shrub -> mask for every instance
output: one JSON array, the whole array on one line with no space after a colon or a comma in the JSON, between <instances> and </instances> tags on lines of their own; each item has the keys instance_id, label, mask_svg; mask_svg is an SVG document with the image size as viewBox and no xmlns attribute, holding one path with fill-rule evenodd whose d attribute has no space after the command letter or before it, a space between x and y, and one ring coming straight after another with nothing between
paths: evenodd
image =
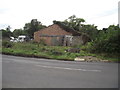
<instances>
[{"instance_id":1,"label":"shrub","mask_svg":"<svg viewBox=\"0 0 120 90\"><path fill-rule=\"evenodd\" d=\"M58 56L63 54L64 53L57 51L53 50L51 51L52 55L57 55Z\"/></svg>"},{"instance_id":2,"label":"shrub","mask_svg":"<svg viewBox=\"0 0 120 90\"><path fill-rule=\"evenodd\" d=\"M2 46L6 48L10 48L13 47L13 43L8 41L2 41Z\"/></svg>"},{"instance_id":3,"label":"shrub","mask_svg":"<svg viewBox=\"0 0 120 90\"><path fill-rule=\"evenodd\" d=\"M102 31L101 30L101 34L100 32L99 34L95 41L93 42L92 43L91 47L90 48L91 52L98 53L120 53L120 44L119 40L120 34L120 29L118 28L117 30L113 28L111 29L112 28L108 28L106 32Z\"/></svg>"}]
</instances>

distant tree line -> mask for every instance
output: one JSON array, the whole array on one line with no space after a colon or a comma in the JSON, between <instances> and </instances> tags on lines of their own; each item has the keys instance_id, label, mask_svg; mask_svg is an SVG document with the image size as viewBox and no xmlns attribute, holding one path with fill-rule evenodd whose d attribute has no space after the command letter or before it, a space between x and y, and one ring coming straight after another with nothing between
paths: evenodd
<instances>
[{"instance_id":1,"label":"distant tree line","mask_svg":"<svg viewBox=\"0 0 120 90\"><path fill-rule=\"evenodd\" d=\"M12 33L10 29L11 29L9 25L6 29L4 29L0 30L0 33L2 33L2 37L3 39L6 38L10 38L11 36L16 37L18 37L20 35L26 35L30 37L31 38L33 38L34 32L44 28L47 26L43 25L41 25L43 24L36 19L32 19L31 22L24 24L26 25L22 28L24 29L15 29Z\"/></svg>"}]
</instances>

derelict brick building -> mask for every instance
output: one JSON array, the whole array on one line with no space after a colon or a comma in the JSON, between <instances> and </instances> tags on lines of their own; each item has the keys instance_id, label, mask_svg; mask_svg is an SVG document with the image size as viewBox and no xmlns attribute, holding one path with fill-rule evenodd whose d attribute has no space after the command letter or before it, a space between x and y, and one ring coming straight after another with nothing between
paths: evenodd
<instances>
[{"instance_id":1,"label":"derelict brick building","mask_svg":"<svg viewBox=\"0 0 120 90\"><path fill-rule=\"evenodd\" d=\"M34 40L37 42L45 41L43 42L46 43L48 45L56 46L57 45L64 46L68 46L79 45L84 44L90 40L90 39L87 35L83 34L82 34L78 32L63 25L59 24L54 24L50 26L48 26L48 27L35 32L34 35Z\"/></svg>"}]
</instances>

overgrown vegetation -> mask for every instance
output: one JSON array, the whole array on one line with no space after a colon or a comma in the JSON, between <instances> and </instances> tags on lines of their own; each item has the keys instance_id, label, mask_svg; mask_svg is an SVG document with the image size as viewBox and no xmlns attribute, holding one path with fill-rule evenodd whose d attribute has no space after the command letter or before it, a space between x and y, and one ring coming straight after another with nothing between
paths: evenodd
<instances>
[{"instance_id":1,"label":"overgrown vegetation","mask_svg":"<svg viewBox=\"0 0 120 90\"><path fill-rule=\"evenodd\" d=\"M90 42L86 44L88 45L82 46L83 48L83 50L85 50L90 53L93 53L105 58L115 59L115 57L117 61L120 57L119 55L120 51L120 44L119 40L120 34L120 29L118 25L117 26L113 25L110 25L109 27L104 30L98 31L100 32L96 35L98 35L95 40L94 40Z\"/></svg>"},{"instance_id":2,"label":"overgrown vegetation","mask_svg":"<svg viewBox=\"0 0 120 90\"><path fill-rule=\"evenodd\" d=\"M2 41L2 46L5 48L9 48L13 47L13 43L8 41Z\"/></svg>"},{"instance_id":3,"label":"overgrown vegetation","mask_svg":"<svg viewBox=\"0 0 120 90\"><path fill-rule=\"evenodd\" d=\"M4 46L2 48L2 53L15 55L26 56L40 57L49 58L55 59L68 60L74 60L75 57L82 56L87 56L85 55L89 56L94 54L86 53L83 51L80 52L82 53L76 53L64 52L68 49L72 47L57 46L47 46L40 44L38 46L38 43L34 43L30 42L28 43L14 43L13 47L7 48ZM4 45L6 45L5 43Z\"/></svg>"},{"instance_id":4,"label":"overgrown vegetation","mask_svg":"<svg viewBox=\"0 0 120 90\"><path fill-rule=\"evenodd\" d=\"M107 31L100 31L98 35L94 41L92 42L91 43L91 52L98 53L112 53L110 54L120 53L120 44L119 40L120 34L120 30L119 26L110 25L112 26L108 26L110 27L105 30Z\"/></svg>"},{"instance_id":5,"label":"overgrown vegetation","mask_svg":"<svg viewBox=\"0 0 120 90\"><path fill-rule=\"evenodd\" d=\"M105 56L105 54L98 55L94 53L94 54L87 51L88 47L87 49L88 45L84 46L82 46L80 51L79 53L65 52L67 50L71 48L75 48L74 47L70 47L58 46L45 46L45 45L33 42L29 42L28 44L28 42L20 43L13 43L4 41L4 44L2 44L6 46L2 46L2 53L7 54L22 56L29 57L36 57L45 58L54 59L67 60L71 60L73 61L76 57L87 56L91 56L103 59L107 59L113 61L117 61L117 58L116 57L112 58ZM10 47L8 46L11 45Z\"/></svg>"},{"instance_id":6,"label":"overgrown vegetation","mask_svg":"<svg viewBox=\"0 0 120 90\"><path fill-rule=\"evenodd\" d=\"M38 30L47 27L44 25L36 19L31 20L31 22L30 23L26 23L24 27L24 30L20 29L15 29L12 33L10 30L10 26L7 27L6 30L0 30L0 34L2 31L2 37L3 41L2 43L3 53L16 55L29 56L42 57L58 59L63 59L72 60L76 57L81 56L96 56L102 58L102 59L117 60L120 58L119 54L120 52L120 44L119 40L120 34L120 29L118 25L111 25L107 28L103 28L102 30L98 30L97 27L98 26L87 24L89 25L83 24L85 21L85 20L81 18L78 18L74 15L63 21L53 21L53 23L57 23L61 24L65 26L65 28L70 28L77 31L77 32L84 33L90 37L91 41L89 42L85 45L71 47L55 46L46 46L46 45L43 40L39 43L34 42L34 41L23 43L13 43L3 40L9 40L5 38L9 38L10 36L14 36L16 37L22 34L28 35L29 36L33 38L33 33ZM65 52L66 49L70 49L68 48L81 48L80 53L75 53Z\"/></svg>"}]
</instances>

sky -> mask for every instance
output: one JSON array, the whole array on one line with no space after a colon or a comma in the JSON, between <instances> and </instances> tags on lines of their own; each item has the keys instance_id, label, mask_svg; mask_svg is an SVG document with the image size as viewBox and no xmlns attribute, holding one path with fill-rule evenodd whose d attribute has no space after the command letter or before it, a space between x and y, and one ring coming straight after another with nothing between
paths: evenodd
<instances>
[{"instance_id":1,"label":"sky","mask_svg":"<svg viewBox=\"0 0 120 90\"><path fill-rule=\"evenodd\" d=\"M76 17L85 19L85 24L93 24L99 27L97 28L99 29L106 28L110 25L117 25L118 23L118 4L119 0L1 0L0 3L0 29L4 29L8 26L10 26L12 31L15 29L19 29L24 27L25 23L29 23L32 19L36 19L42 23L44 25L48 26L53 24L53 20L62 21L73 15L76 15Z\"/></svg>"}]
</instances>

